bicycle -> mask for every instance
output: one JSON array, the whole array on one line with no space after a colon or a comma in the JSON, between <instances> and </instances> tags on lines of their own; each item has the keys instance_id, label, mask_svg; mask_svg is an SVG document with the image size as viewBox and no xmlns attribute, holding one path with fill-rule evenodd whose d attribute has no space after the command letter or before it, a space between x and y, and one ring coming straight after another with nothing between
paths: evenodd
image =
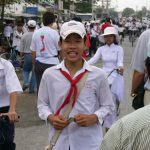
<instances>
[{"instance_id":1,"label":"bicycle","mask_svg":"<svg viewBox=\"0 0 150 150\"><path fill-rule=\"evenodd\" d=\"M132 43L132 48L134 45L135 40L136 42L136 36L137 38L136 33L137 35L136 31L130 31L129 37L129 41Z\"/></svg>"},{"instance_id":2,"label":"bicycle","mask_svg":"<svg viewBox=\"0 0 150 150\"><path fill-rule=\"evenodd\" d=\"M120 43L122 46L122 42L124 41L124 32L120 32L119 35L120 39Z\"/></svg>"}]
</instances>

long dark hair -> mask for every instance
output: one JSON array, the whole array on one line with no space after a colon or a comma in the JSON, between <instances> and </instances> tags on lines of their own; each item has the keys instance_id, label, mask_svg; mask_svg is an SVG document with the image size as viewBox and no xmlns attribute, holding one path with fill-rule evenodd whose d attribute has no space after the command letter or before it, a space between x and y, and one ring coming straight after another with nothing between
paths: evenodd
<instances>
[{"instance_id":1,"label":"long dark hair","mask_svg":"<svg viewBox=\"0 0 150 150\"><path fill-rule=\"evenodd\" d=\"M147 70L147 73L150 80L150 57L147 57L145 61L145 65Z\"/></svg>"}]
</instances>

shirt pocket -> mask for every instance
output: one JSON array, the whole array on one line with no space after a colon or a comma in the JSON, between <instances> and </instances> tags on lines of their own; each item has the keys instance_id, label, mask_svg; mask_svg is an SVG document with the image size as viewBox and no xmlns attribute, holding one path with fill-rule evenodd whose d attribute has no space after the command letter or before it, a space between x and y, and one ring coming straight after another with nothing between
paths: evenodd
<instances>
[{"instance_id":1,"label":"shirt pocket","mask_svg":"<svg viewBox=\"0 0 150 150\"><path fill-rule=\"evenodd\" d=\"M96 103L96 89L94 85L92 83L88 82L87 82L84 87L79 96L80 101L81 99L81 104L84 105L82 106L87 108L85 109L92 110L92 107L93 109Z\"/></svg>"}]
</instances>

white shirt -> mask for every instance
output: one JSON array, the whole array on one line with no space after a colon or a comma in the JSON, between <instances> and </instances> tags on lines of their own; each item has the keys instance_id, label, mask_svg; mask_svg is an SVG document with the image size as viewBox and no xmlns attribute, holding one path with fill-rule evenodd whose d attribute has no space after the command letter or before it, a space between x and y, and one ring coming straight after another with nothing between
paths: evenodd
<instances>
[{"instance_id":1,"label":"white shirt","mask_svg":"<svg viewBox=\"0 0 150 150\"><path fill-rule=\"evenodd\" d=\"M122 47L114 44L109 45L105 45L99 48L94 56L94 57L91 58L88 62L88 63L92 65L97 63L100 60L102 60L103 64L103 70L108 74L113 70L119 68L119 67L123 67L123 59L124 53ZM113 84L112 83L117 75L117 73L115 70L108 78L109 84Z\"/></svg>"},{"instance_id":2,"label":"white shirt","mask_svg":"<svg viewBox=\"0 0 150 150\"><path fill-rule=\"evenodd\" d=\"M125 30L124 27L119 27L118 31L119 29L119 33L125 32L123 31Z\"/></svg>"},{"instance_id":3,"label":"white shirt","mask_svg":"<svg viewBox=\"0 0 150 150\"><path fill-rule=\"evenodd\" d=\"M70 150L97 150L103 138L102 125L101 125L103 121L108 114L111 114L114 108L114 104L112 98L107 79L104 72L100 69L96 67L88 65L85 61L83 68L76 73L73 79L86 70L88 70L88 76L86 81L85 86L78 97L75 105L70 114L70 117L74 117L76 115L80 113L87 114L96 114L98 117L100 123L95 124L89 127L80 127L74 122L70 124L63 130L58 140L54 150L68 150L70 145ZM49 68L44 72L40 85L38 96L38 110L40 118L47 120L48 115L55 114L57 110L60 106L68 93L70 86L70 82L61 74L60 69L61 69L69 73L69 72L65 66L63 61L62 63L56 66ZM50 130L49 135L51 140L54 133L54 127L49 123Z\"/></svg>"},{"instance_id":4,"label":"white shirt","mask_svg":"<svg viewBox=\"0 0 150 150\"><path fill-rule=\"evenodd\" d=\"M21 38L23 36L23 32L21 32L19 33L16 29L13 34L13 42L12 46L16 46L16 50L19 50Z\"/></svg>"},{"instance_id":5,"label":"white shirt","mask_svg":"<svg viewBox=\"0 0 150 150\"><path fill-rule=\"evenodd\" d=\"M150 105L149 105L137 110L130 114L122 118L111 127L105 136L103 141L99 150L149 150L150 148Z\"/></svg>"},{"instance_id":6,"label":"white shirt","mask_svg":"<svg viewBox=\"0 0 150 150\"><path fill-rule=\"evenodd\" d=\"M37 60L43 63L50 64L59 64L59 60L58 57L54 57L58 55L58 52L60 49L58 45L59 40L60 36L59 36L58 32L51 28L47 26L43 26L43 27L39 29L34 32L31 44L31 49L32 51L36 51L36 60ZM42 38L43 36L43 40Z\"/></svg>"},{"instance_id":7,"label":"white shirt","mask_svg":"<svg viewBox=\"0 0 150 150\"><path fill-rule=\"evenodd\" d=\"M92 37L96 37L98 34L94 29L93 27L91 30L91 32L90 36Z\"/></svg>"},{"instance_id":8,"label":"white shirt","mask_svg":"<svg viewBox=\"0 0 150 150\"><path fill-rule=\"evenodd\" d=\"M141 73L144 73L145 67L145 59L147 58L148 50L149 47L148 47L148 43L150 39L150 29L145 31L140 35L140 36L136 45L136 46L132 59L132 69L137 71Z\"/></svg>"},{"instance_id":9,"label":"white shirt","mask_svg":"<svg viewBox=\"0 0 150 150\"><path fill-rule=\"evenodd\" d=\"M10 104L10 96L9 94L13 92L22 92L22 89L20 83L16 74L14 68L10 62L2 58L0 58L0 107L2 107L9 106Z\"/></svg>"},{"instance_id":10,"label":"white shirt","mask_svg":"<svg viewBox=\"0 0 150 150\"><path fill-rule=\"evenodd\" d=\"M112 24L112 25L116 30L117 34L119 32L119 28L118 25Z\"/></svg>"},{"instance_id":11,"label":"white shirt","mask_svg":"<svg viewBox=\"0 0 150 150\"><path fill-rule=\"evenodd\" d=\"M13 30L11 26L9 25L7 25L4 29L4 36L6 37L10 37L13 32Z\"/></svg>"}]
</instances>

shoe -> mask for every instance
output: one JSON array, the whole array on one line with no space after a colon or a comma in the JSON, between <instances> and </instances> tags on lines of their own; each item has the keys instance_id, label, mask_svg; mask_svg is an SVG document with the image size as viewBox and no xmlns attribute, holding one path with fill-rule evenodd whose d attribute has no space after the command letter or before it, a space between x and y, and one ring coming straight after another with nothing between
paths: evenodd
<instances>
[{"instance_id":1,"label":"shoe","mask_svg":"<svg viewBox=\"0 0 150 150\"><path fill-rule=\"evenodd\" d=\"M23 85L22 89L23 87L23 91L24 91L30 87L27 85Z\"/></svg>"}]
</instances>

